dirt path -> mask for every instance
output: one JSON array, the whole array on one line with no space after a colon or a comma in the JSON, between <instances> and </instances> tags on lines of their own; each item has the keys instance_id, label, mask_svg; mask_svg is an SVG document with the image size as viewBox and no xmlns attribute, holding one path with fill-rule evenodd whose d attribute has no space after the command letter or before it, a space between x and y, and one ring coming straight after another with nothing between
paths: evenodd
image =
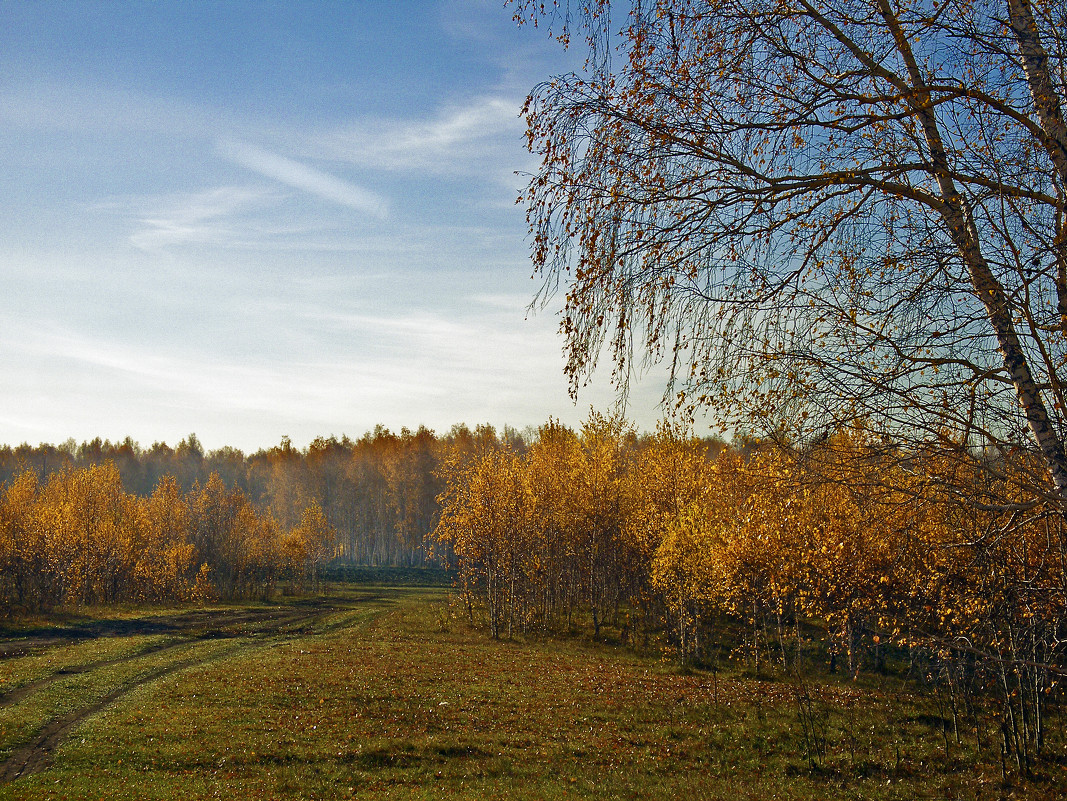
<instances>
[{"instance_id":1,"label":"dirt path","mask_svg":"<svg viewBox=\"0 0 1067 801\"><path fill-rule=\"evenodd\" d=\"M213 633L217 636L250 627L255 628L282 619L307 617L308 610L318 610L329 604L329 599L316 599L283 606L246 609L227 609L191 610L165 615L155 615L138 618L85 621L59 627L43 627L27 630L7 638L0 636L0 659L22 657L56 646L73 644L93 639L145 635L205 636Z\"/></svg>"},{"instance_id":2,"label":"dirt path","mask_svg":"<svg viewBox=\"0 0 1067 801\"><path fill-rule=\"evenodd\" d=\"M204 662L199 658L191 658L160 667L130 682L121 685L91 706L81 708L51 720L39 731L31 743L19 749L5 762L0 766L0 785L37 772L47 766L55 749L70 730L79 723L101 711L116 700L138 687L158 679L168 674ZM229 655L241 647L235 646L221 654L212 654L213 659Z\"/></svg>"},{"instance_id":3,"label":"dirt path","mask_svg":"<svg viewBox=\"0 0 1067 801\"><path fill-rule=\"evenodd\" d=\"M85 673L136 660L203 639L238 638L242 640L230 648L204 656L187 658L160 666L119 686L95 702L50 720L36 733L31 741L16 750L0 767L0 785L37 772L47 766L55 749L71 729L138 687L148 684L176 671L230 656L240 650L259 647L266 643L296 633L309 634L317 621L331 614L359 609L369 601L381 599L369 597L355 604L339 599L322 598L282 607L224 612L208 612L194 611L165 616L118 621L104 621L58 633L53 630L25 637L19 645L31 652L60 643L69 644L97 636L129 636L166 633L177 635L175 640L157 644L128 655L64 668L50 675L18 687L0 696L0 706L10 706L66 676Z\"/></svg>"},{"instance_id":4,"label":"dirt path","mask_svg":"<svg viewBox=\"0 0 1067 801\"><path fill-rule=\"evenodd\" d=\"M116 665L186 644L189 640L184 639L151 646L129 655L61 668L54 673L31 682L19 686L5 693L0 693L0 707L14 705L27 696L62 678L88 672L97 669Z\"/></svg>"}]
</instances>

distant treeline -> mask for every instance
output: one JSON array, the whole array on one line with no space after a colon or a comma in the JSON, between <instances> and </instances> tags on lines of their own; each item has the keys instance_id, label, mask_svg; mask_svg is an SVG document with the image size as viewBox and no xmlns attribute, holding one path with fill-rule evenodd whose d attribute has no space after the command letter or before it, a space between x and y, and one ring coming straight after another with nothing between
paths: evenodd
<instances>
[{"instance_id":1,"label":"distant treeline","mask_svg":"<svg viewBox=\"0 0 1067 801\"><path fill-rule=\"evenodd\" d=\"M0 607L6 615L46 611L59 606L84 606L125 602L164 602L269 596L282 577L300 585L317 579L320 565L332 555L336 535L314 503L304 510L298 525L282 529L271 515L258 513L239 489L226 489L217 473L183 493L172 476L163 476L150 496L138 496L126 491L113 462L79 468L68 466L44 480L32 469L24 469L3 486L0 495Z\"/></svg>"},{"instance_id":2,"label":"distant treeline","mask_svg":"<svg viewBox=\"0 0 1067 801\"><path fill-rule=\"evenodd\" d=\"M438 540L432 555L428 536L436 529L448 477L487 451L525 452L542 433L457 425L441 437L425 427L393 433L380 425L360 438L318 438L301 450L284 437L279 445L248 455L230 446L207 452L194 434L172 447L159 441L146 449L128 438L120 443L97 439L80 444L0 446L0 599L9 611L35 611L62 605L144 600L182 600L207 596L244 597L270 592L280 579L313 580L323 562L376 567L409 567L452 563L449 545Z\"/></svg>"},{"instance_id":3,"label":"distant treeline","mask_svg":"<svg viewBox=\"0 0 1067 801\"><path fill-rule=\"evenodd\" d=\"M129 439L116 443L97 439L82 444L0 447L0 609L9 614L32 613L61 606L268 596L282 579L298 585L316 582L324 562L334 561L333 574L343 565L410 567L427 563L426 536L438 523L439 465L492 445L525 448L522 438L509 428L500 437L493 428L456 426L443 438L424 428L394 434L380 426L360 439L320 438L299 450L285 437L278 446L248 456L232 447L206 452L194 434L173 447L159 442L146 449Z\"/></svg>"},{"instance_id":4,"label":"distant treeline","mask_svg":"<svg viewBox=\"0 0 1067 801\"><path fill-rule=\"evenodd\" d=\"M301 450L284 437L279 445L248 455L230 446L207 452L194 434L172 447L160 442L144 448L129 438L117 443L97 438L79 445L72 440L60 445L0 447L0 482L9 485L22 471L32 470L41 482L63 471L113 464L125 491L142 498L150 498L164 477L172 478L180 494L203 488L214 474L227 490L239 492L259 515L269 515L281 531L297 528L307 508L317 506L336 535L336 559L353 564L388 566L422 566L428 561L424 538L435 527L438 515L437 495L444 489L436 471L446 453L473 449L474 441L505 441L516 447L525 447L521 434L509 428L499 433L489 425L470 429L459 424L440 437L426 427L394 433L380 425L360 438L318 438Z\"/></svg>"}]
</instances>

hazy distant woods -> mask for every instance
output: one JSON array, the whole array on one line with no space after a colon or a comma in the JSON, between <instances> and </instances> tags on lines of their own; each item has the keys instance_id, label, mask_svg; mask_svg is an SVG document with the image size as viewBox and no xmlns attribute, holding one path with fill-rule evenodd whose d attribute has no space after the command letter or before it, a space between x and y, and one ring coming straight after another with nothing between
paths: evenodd
<instances>
[{"instance_id":1,"label":"hazy distant woods","mask_svg":"<svg viewBox=\"0 0 1067 801\"><path fill-rule=\"evenodd\" d=\"M172 447L162 442L145 448L128 438L120 443L97 439L77 445L72 439L61 445L0 447L0 481L8 485L23 469L35 470L43 484L51 474L113 462L126 492L145 498L151 496L164 476L172 476L182 494L204 486L215 473L227 490L239 492L260 515L269 515L282 531L298 526L306 509L317 505L336 534L337 557L350 562L372 565L422 565L427 558L422 539L436 525L436 497L443 488L435 473L444 449L463 448L465 443L499 436L490 427L472 429L459 425L440 438L425 427L396 434L381 426L357 439L317 438L306 449L295 448L287 437L277 446L248 455L229 446L207 452L194 434ZM509 429L500 436L517 443L521 436Z\"/></svg>"},{"instance_id":2,"label":"hazy distant woods","mask_svg":"<svg viewBox=\"0 0 1067 801\"><path fill-rule=\"evenodd\" d=\"M322 438L299 450L285 437L278 446L247 456L232 447L206 452L193 434L173 448L158 442L146 450L129 439L119 443L96 441L0 449L0 613L33 613L62 606L268 597L280 587L301 589L317 585L323 565L332 560L368 565L414 566L427 562L426 537L438 519L439 466L444 456L475 452L477 442L522 444L517 434L506 430L502 440L492 428L456 426L442 439L426 428L394 434L380 426L358 440Z\"/></svg>"},{"instance_id":3,"label":"hazy distant woods","mask_svg":"<svg viewBox=\"0 0 1067 801\"><path fill-rule=\"evenodd\" d=\"M442 539L428 537L440 523L442 501L459 476L488 452L524 453L542 433L457 425L441 437L424 427L394 433L380 426L358 439L319 438L301 450L284 437L280 445L248 455L228 446L207 453L194 434L172 447L162 442L145 449L130 439L115 443L98 439L78 444L0 447L0 605L9 612L32 612L64 605L267 596L283 581L299 586L314 582L327 561L375 566L453 565L453 549ZM640 446L642 439L630 434L626 445Z\"/></svg>"}]
</instances>

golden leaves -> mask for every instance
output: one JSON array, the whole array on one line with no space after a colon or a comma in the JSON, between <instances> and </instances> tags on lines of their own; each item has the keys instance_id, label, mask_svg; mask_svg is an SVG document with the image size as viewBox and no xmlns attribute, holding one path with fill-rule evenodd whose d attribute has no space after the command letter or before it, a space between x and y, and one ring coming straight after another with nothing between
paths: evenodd
<instances>
[{"instance_id":1,"label":"golden leaves","mask_svg":"<svg viewBox=\"0 0 1067 801\"><path fill-rule=\"evenodd\" d=\"M79 605L110 604L122 601L170 601L195 600L217 595L250 595L272 586L285 569L282 535L272 517L259 515L239 491L228 491L217 474L184 496L171 476L162 477L151 497L139 497L125 491L115 465L110 462L81 469L70 468L55 474L41 487L34 472L24 470L6 487L0 507L0 593L12 606L27 610L47 609L60 604ZM321 561L329 553L331 539L318 511L311 509L299 533L313 542L310 558Z\"/></svg>"}]
</instances>

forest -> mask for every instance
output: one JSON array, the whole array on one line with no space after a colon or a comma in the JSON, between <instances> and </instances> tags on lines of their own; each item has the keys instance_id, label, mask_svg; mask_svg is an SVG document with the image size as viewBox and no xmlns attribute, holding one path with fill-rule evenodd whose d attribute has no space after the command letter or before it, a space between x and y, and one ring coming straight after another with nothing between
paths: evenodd
<instances>
[{"instance_id":1,"label":"forest","mask_svg":"<svg viewBox=\"0 0 1067 801\"><path fill-rule=\"evenodd\" d=\"M453 571L456 592L469 623L503 639L580 633L643 651L662 649L682 663L704 668L730 658L760 671L802 675L814 661L846 678L903 668L944 701L955 738L1002 751L1016 772L1029 772L1046 749L1049 714L1059 706L1067 612L1067 540L1058 508L1027 491L1035 469L1029 456L975 452L960 443L951 457L943 441L927 452L878 438L858 425L806 444L767 441L727 444L663 422L653 434L639 434L621 417L593 412L577 431L552 419L534 432L456 426L442 438L424 428L395 435L380 427L359 440L320 439L299 450L289 442L247 457L229 448L204 454L195 437L144 451L132 443L5 449L0 522L0 589L7 614L121 602L270 597L279 587L311 587L326 564L445 565Z\"/></svg>"},{"instance_id":2,"label":"forest","mask_svg":"<svg viewBox=\"0 0 1067 801\"><path fill-rule=\"evenodd\" d=\"M278 446L248 455L227 446L207 453L194 434L172 447L158 442L146 449L129 439L115 443L98 439L89 442L0 448L0 481L5 482L5 532L16 520L43 515L55 516L57 503L70 514L101 522L108 515L120 530L136 516L141 526L156 508L161 519L169 518L172 531L146 533L141 539L163 545L169 541L195 545L197 565L185 564L178 574L209 563L215 590L225 597L246 596L267 587L308 553L366 565L417 565L425 562L424 535L433 525L438 487L435 471L441 449L454 440L476 436L461 425L441 441L426 428L394 434L381 426L358 440L322 438L299 450L285 437ZM261 549L265 558L259 579L234 580L245 568L215 564L237 552ZM4 559L31 552L28 532L41 524L24 524L19 535L4 533ZM16 587L15 607L36 608L58 600L17 592L17 584L7 581L7 595ZM4 576L19 575L5 560ZM42 567L53 562L43 556L35 564ZM112 535L102 531L97 536L102 543ZM304 549L308 535L318 544ZM45 540L36 539L36 548L46 548Z\"/></svg>"},{"instance_id":3,"label":"forest","mask_svg":"<svg viewBox=\"0 0 1067 801\"><path fill-rule=\"evenodd\" d=\"M804 446L768 442L735 448L694 438L665 423L650 437L638 438L619 419L593 414L579 432L550 421L523 452L499 442L470 460L446 462L441 518L433 536L437 552L450 553L472 622L481 616L493 637L580 627L601 638L607 631L636 647L661 640L684 663L713 668L723 656L799 678L817 661L854 679L861 670L884 675L891 659L941 700L954 737L1011 761L1018 772L1028 774L1047 746L1047 714L1060 701L1067 611L1067 540L1058 503L1036 499L1026 488L1036 469L1031 456L975 452L960 442L950 456L943 441L929 450L902 447L855 426Z\"/></svg>"},{"instance_id":4,"label":"forest","mask_svg":"<svg viewBox=\"0 0 1067 801\"><path fill-rule=\"evenodd\" d=\"M395 435L380 427L359 440L318 439L301 451L284 438L279 446L247 456L229 447L206 453L193 434L172 448L160 442L145 450L132 441L0 448L0 473L4 482L0 521L0 594L7 612L36 612L63 604L112 603L121 600L186 600L215 596L228 599L269 596L281 578L301 585L314 582L317 569L329 558L370 565L409 565L425 563L424 535L432 527L436 512L437 479L434 472L442 443L427 429ZM475 435L458 426L452 438Z\"/></svg>"}]
</instances>

